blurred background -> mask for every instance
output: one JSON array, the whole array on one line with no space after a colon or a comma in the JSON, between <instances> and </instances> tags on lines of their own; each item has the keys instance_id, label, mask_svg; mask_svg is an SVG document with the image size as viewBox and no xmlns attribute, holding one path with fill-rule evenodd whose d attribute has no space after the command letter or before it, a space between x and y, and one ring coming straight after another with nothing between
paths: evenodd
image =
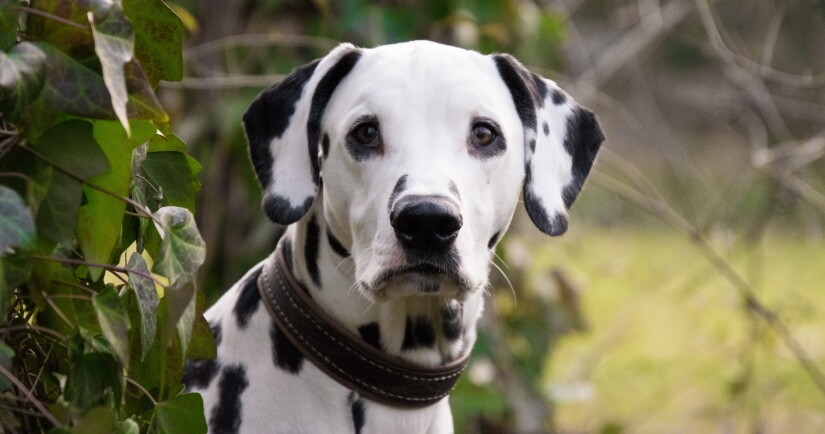
<instances>
[{"instance_id":1,"label":"blurred background","mask_svg":"<svg viewBox=\"0 0 825 434\"><path fill-rule=\"evenodd\" d=\"M471 367L451 399L457 432L662 433L825 433L825 140L825 0L485 0L415 1L177 0L176 9L188 27L183 82L161 84L160 94L178 132L204 167L198 206L199 225L209 248L200 283L210 303L273 248L279 229L260 212L260 190L252 170L240 124L241 113L259 91L281 79L293 68L323 55L341 40L368 47L413 39L427 39L488 52L511 52L534 71L557 81L568 93L598 114L608 139L586 188L573 208L570 231L560 239L541 236L520 210L508 235L498 247L498 271Z\"/></svg>"}]
</instances>

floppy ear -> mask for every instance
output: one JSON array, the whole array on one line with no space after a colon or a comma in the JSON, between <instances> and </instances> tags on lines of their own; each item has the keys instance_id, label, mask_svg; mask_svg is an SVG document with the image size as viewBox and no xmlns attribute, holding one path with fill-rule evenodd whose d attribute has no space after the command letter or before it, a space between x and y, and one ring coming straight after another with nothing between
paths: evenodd
<instances>
[{"instance_id":1,"label":"floppy ear","mask_svg":"<svg viewBox=\"0 0 825 434\"><path fill-rule=\"evenodd\" d=\"M525 149L525 178L523 188L524 205L531 219L542 232L554 236L564 234L568 225L568 210L578 195L589 173L599 148L605 137L594 114L578 104L561 90L554 82L530 72L511 56L504 54L493 55L500 76L509 89L524 129Z\"/></svg>"},{"instance_id":2,"label":"floppy ear","mask_svg":"<svg viewBox=\"0 0 825 434\"><path fill-rule=\"evenodd\" d=\"M243 123L249 145L250 156L263 190L263 209L274 222L285 225L297 221L309 210L316 195L320 181L319 142L321 134L321 121L326 106L338 84L353 69L361 54L360 50L350 44L341 44L324 57L296 69L285 79L260 93L243 115Z\"/></svg>"}]
</instances>

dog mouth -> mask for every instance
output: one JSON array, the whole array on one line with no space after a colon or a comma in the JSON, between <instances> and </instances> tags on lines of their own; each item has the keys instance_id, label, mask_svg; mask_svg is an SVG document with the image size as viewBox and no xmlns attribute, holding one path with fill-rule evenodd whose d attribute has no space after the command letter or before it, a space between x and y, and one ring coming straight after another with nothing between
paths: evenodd
<instances>
[{"instance_id":1,"label":"dog mouth","mask_svg":"<svg viewBox=\"0 0 825 434\"><path fill-rule=\"evenodd\" d=\"M471 291L474 287L464 275L458 271L458 267L454 263L449 265L427 262L419 262L385 270L379 274L367 288L378 297L398 295L405 296L443 296L447 295L460 296Z\"/></svg>"}]
</instances>

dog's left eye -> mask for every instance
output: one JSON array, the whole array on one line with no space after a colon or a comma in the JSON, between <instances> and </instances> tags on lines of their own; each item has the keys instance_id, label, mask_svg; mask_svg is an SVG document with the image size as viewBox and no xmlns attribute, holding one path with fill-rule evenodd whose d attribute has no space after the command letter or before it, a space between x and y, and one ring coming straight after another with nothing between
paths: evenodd
<instances>
[{"instance_id":1,"label":"dog's left eye","mask_svg":"<svg viewBox=\"0 0 825 434\"><path fill-rule=\"evenodd\" d=\"M497 136L495 131L492 127L487 124L483 123L476 123L473 127L471 133L473 144L480 147L484 147L489 145L494 142Z\"/></svg>"},{"instance_id":2,"label":"dog's left eye","mask_svg":"<svg viewBox=\"0 0 825 434\"><path fill-rule=\"evenodd\" d=\"M378 126L371 122L367 122L357 126L350 134L360 145L368 147L373 147L377 145L379 136Z\"/></svg>"}]
</instances>

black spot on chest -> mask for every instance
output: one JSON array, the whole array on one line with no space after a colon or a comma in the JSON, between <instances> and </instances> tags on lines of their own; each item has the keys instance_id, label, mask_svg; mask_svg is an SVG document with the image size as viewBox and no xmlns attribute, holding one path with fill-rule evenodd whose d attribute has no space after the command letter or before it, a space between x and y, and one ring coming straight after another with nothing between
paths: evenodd
<instances>
[{"instance_id":1,"label":"black spot on chest","mask_svg":"<svg viewBox=\"0 0 825 434\"><path fill-rule=\"evenodd\" d=\"M304 251L307 270L314 284L320 289L320 273L318 265L318 261L320 238L320 230L318 225L314 216L308 221L306 233Z\"/></svg>"},{"instance_id":2,"label":"black spot on chest","mask_svg":"<svg viewBox=\"0 0 825 434\"><path fill-rule=\"evenodd\" d=\"M326 232L329 245L335 253L344 258L351 256L348 251L341 243L332 233L328 227Z\"/></svg>"},{"instance_id":3,"label":"black spot on chest","mask_svg":"<svg viewBox=\"0 0 825 434\"><path fill-rule=\"evenodd\" d=\"M432 347L435 341L435 333L433 328L426 316L419 316L414 318L407 317L405 327L404 339L402 343L402 350L408 350L423 347Z\"/></svg>"},{"instance_id":4,"label":"black spot on chest","mask_svg":"<svg viewBox=\"0 0 825 434\"><path fill-rule=\"evenodd\" d=\"M361 433L366 420L366 413L365 404L363 400L353 392L349 393L348 400L350 403L351 412L353 423L354 433L359 434Z\"/></svg>"},{"instance_id":5,"label":"black spot on chest","mask_svg":"<svg viewBox=\"0 0 825 434\"><path fill-rule=\"evenodd\" d=\"M358 327L359 334L364 341L369 344L378 349L381 349L381 343L380 329L378 323L372 322Z\"/></svg>"},{"instance_id":6,"label":"black spot on chest","mask_svg":"<svg viewBox=\"0 0 825 434\"><path fill-rule=\"evenodd\" d=\"M270 338L272 342L272 356L275 366L293 374L298 374L301 369L304 357L301 353L273 322L270 329Z\"/></svg>"},{"instance_id":7,"label":"black spot on chest","mask_svg":"<svg viewBox=\"0 0 825 434\"><path fill-rule=\"evenodd\" d=\"M209 426L211 434L237 434L242 422L242 411L241 396L249 385L245 370L242 365L232 365L224 368L218 386L218 402L212 409L209 420Z\"/></svg>"},{"instance_id":8,"label":"black spot on chest","mask_svg":"<svg viewBox=\"0 0 825 434\"><path fill-rule=\"evenodd\" d=\"M263 267L257 267L244 282L239 294L234 308L234 312L236 316L239 328L245 329L251 317L257 310L261 300L257 285L258 278Z\"/></svg>"},{"instance_id":9,"label":"black spot on chest","mask_svg":"<svg viewBox=\"0 0 825 434\"><path fill-rule=\"evenodd\" d=\"M193 388L206 389L220 369L219 363L215 360L188 360L184 367L183 377L182 381L187 390L191 391Z\"/></svg>"},{"instance_id":10,"label":"black spot on chest","mask_svg":"<svg viewBox=\"0 0 825 434\"><path fill-rule=\"evenodd\" d=\"M463 311L460 305L457 302L455 305L449 306L443 309L441 313L442 315L442 332L446 338L453 341L459 339L463 333L463 329L464 329L462 321L463 317Z\"/></svg>"}]
</instances>

